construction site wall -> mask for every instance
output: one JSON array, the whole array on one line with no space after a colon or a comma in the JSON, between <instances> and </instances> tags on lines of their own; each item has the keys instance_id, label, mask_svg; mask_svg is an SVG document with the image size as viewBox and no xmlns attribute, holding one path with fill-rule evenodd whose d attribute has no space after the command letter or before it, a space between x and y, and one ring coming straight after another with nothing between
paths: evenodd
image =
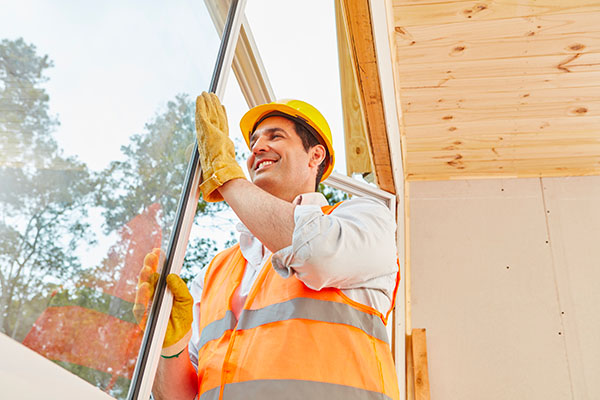
<instances>
[{"instance_id":1,"label":"construction site wall","mask_svg":"<svg viewBox=\"0 0 600 400\"><path fill-rule=\"evenodd\" d=\"M413 328L426 328L431 397L441 399L600 399L600 289L600 176L585 177L410 182L411 319Z\"/></svg>"}]
</instances>

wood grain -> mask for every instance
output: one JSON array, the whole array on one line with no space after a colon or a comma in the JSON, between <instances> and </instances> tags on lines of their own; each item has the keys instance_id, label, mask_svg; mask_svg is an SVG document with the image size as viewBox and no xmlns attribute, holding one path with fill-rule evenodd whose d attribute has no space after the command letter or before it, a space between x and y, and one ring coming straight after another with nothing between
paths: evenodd
<instances>
[{"instance_id":1,"label":"wood grain","mask_svg":"<svg viewBox=\"0 0 600 400\"><path fill-rule=\"evenodd\" d=\"M412 329L412 353L414 372L413 378L414 382L414 396L415 400L429 400L430 398L429 378L427 353L426 330L424 329Z\"/></svg>"},{"instance_id":2,"label":"wood grain","mask_svg":"<svg viewBox=\"0 0 600 400\"><path fill-rule=\"evenodd\" d=\"M393 29L395 37L399 45L414 46L427 46L442 42L479 40L484 41L497 38L536 38L547 35L566 34L586 34L598 31L598 9L594 12L569 14L535 15L527 17L517 17L505 19L457 22L443 25L435 24L406 27L396 24ZM473 35L476 29L477 34Z\"/></svg>"},{"instance_id":3,"label":"wood grain","mask_svg":"<svg viewBox=\"0 0 600 400\"><path fill-rule=\"evenodd\" d=\"M579 13L596 12L599 4L593 0L541 0L535 1L503 0L455 1L443 1L409 2L405 4L402 0L393 0L394 18L396 25L403 26L428 25L435 24L439 25L459 22L535 16L552 14Z\"/></svg>"},{"instance_id":4,"label":"wood grain","mask_svg":"<svg viewBox=\"0 0 600 400\"><path fill-rule=\"evenodd\" d=\"M565 176L599 174L600 136L600 7L599 1L519 0L444 1L440 0L394 0L393 4L395 69L399 88L405 151L406 179L413 180L451 179L490 177Z\"/></svg>"},{"instance_id":5,"label":"wood grain","mask_svg":"<svg viewBox=\"0 0 600 400\"><path fill-rule=\"evenodd\" d=\"M479 60L463 61L458 60L450 64L446 62L438 62L415 65L399 63L398 73L401 86L415 86L414 83L426 79L436 81L438 87L442 86L447 82L454 79L481 78L504 76L521 76L551 74L559 75L567 73L600 71L600 53L576 53L571 55L560 54L556 55L525 57L497 58Z\"/></svg>"},{"instance_id":6,"label":"wood grain","mask_svg":"<svg viewBox=\"0 0 600 400\"><path fill-rule=\"evenodd\" d=\"M508 162L504 160L490 160L480 161L458 160L450 165L444 162L421 164L410 164L410 169L407 173L407 180L415 181L420 180L478 179L505 178L543 177L600 175L600 155L586 157L552 157L544 159L537 158L533 159L516 159Z\"/></svg>"},{"instance_id":7,"label":"wood grain","mask_svg":"<svg viewBox=\"0 0 600 400\"><path fill-rule=\"evenodd\" d=\"M391 193L395 192L387 134L376 55L373 38L369 5L368 0L343 0L343 8L349 30L349 35L351 47L351 52L355 58L356 74L360 90L362 105L365 111L367 128L367 133L372 151L374 168L378 185L381 189Z\"/></svg>"},{"instance_id":8,"label":"wood grain","mask_svg":"<svg viewBox=\"0 0 600 400\"><path fill-rule=\"evenodd\" d=\"M354 58L349 49L348 27L342 12L340 0L335 1L336 22L340 75L344 128L346 165L347 173L350 177L354 173L366 174L373 171L372 162L372 152L367 139L365 117L358 85Z\"/></svg>"},{"instance_id":9,"label":"wood grain","mask_svg":"<svg viewBox=\"0 0 600 400\"><path fill-rule=\"evenodd\" d=\"M409 112L405 112L404 121L406 127L422 125L429 125L436 122L440 123L451 122L458 128L461 123L467 122L492 121L515 121L519 119L528 119L535 118L541 120L562 117L568 120L573 124L579 123L581 119L600 116L600 91L595 90L596 95L595 99L580 100L568 102L538 102L530 103L517 100L503 103L494 101L494 97L482 100L480 104L472 102L468 104L457 102L459 106L449 109L435 109ZM587 96L592 97L592 92Z\"/></svg>"}]
</instances>

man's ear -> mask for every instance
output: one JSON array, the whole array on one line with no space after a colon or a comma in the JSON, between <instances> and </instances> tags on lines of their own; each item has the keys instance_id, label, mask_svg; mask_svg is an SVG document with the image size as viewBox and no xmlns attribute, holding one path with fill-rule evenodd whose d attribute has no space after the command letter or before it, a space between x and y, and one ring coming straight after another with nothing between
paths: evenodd
<instances>
[{"instance_id":1,"label":"man's ear","mask_svg":"<svg viewBox=\"0 0 600 400\"><path fill-rule=\"evenodd\" d=\"M316 145L309 149L309 156L310 154L309 165L311 167L318 167L321 163L326 157L326 150L324 146L319 144L320 145Z\"/></svg>"}]
</instances>

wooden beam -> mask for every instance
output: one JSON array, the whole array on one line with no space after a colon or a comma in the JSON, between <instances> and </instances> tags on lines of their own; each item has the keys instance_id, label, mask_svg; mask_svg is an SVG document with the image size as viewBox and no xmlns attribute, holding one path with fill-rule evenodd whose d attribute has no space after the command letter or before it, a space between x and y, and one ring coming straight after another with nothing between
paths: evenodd
<instances>
[{"instance_id":1,"label":"wooden beam","mask_svg":"<svg viewBox=\"0 0 600 400\"><path fill-rule=\"evenodd\" d=\"M413 379L414 385L414 400L429 400L430 398L429 380L428 371L427 349L426 340L426 329L412 329L412 361L414 369Z\"/></svg>"},{"instance_id":2,"label":"wooden beam","mask_svg":"<svg viewBox=\"0 0 600 400\"><path fill-rule=\"evenodd\" d=\"M406 378L406 400L415 400L414 383L414 368L413 359L412 336L409 334L405 334L405 343L406 347L405 350L406 358L405 362Z\"/></svg>"},{"instance_id":3,"label":"wooden beam","mask_svg":"<svg viewBox=\"0 0 600 400\"><path fill-rule=\"evenodd\" d=\"M342 101L347 175L352 176L355 172L363 175L373 172L372 152L367 139L365 115L356 74L356 69L350 47L347 22L343 14L341 0L335 0L335 6L336 24Z\"/></svg>"},{"instance_id":4,"label":"wooden beam","mask_svg":"<svg viewBox=\"0 0 600 400\"><path fill-rule=\"evenodd\" d=\"M349 38L357 79L359 84L360 94L366 117L367 133L371 150L377 183L380 188L391 193L395 193L390 154L388 142L376 53L373 39L372 26L369 4L369 0L342 0L343 12L347 22Z\"/></svg>"}]
</instances>

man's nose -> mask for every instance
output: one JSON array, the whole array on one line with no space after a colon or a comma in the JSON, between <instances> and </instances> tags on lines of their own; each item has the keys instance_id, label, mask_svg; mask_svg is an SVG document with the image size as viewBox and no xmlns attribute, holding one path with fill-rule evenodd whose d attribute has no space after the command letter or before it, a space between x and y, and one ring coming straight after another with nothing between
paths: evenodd
<instances>
[{"instance_id":1,"label":"man's nose","mask_svg":"<svg viewBox=\"0 0 600 400\"><path fill-rule=\"evenodd\" d=\"M267 138L263 137L258 137L253 144L251 150L254 154L257 154L261 152L267 151L269 148L268 142Z\"/></svg>"}]
</instances>

